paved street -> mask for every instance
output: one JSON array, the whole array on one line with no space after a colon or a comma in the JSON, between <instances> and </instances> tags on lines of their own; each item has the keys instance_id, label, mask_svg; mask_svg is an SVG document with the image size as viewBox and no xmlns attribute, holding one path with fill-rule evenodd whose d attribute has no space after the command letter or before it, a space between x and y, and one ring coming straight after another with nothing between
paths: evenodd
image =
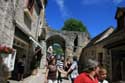
<instances>
[{"instance_id":1,"label":"paved street","mask_svg":"<svg viewBox=\"0 0 125 83\"><path fill-rule=\"evenodd\" d=\"M44 79L45 76L43 75L45 75L43 71L40 69L38 69L38 74L36 75L32 75L26 78L22 81L12 81L11 79L10 83L37 83L35 82L39 83L43 83L43 82L45 78Z\"/></svg>"},{"instance_id":2,"label":"paved street","mask_svg":"<svg viewBox=\"0 0 125 83\"><path fill-rule=\"evenodd\" d=\"M44 72L39 69L38 72L38 74L36 75L32 75L26 78L22 81L16 81L10 80L10 83L44 83L45 75L44 77L45 73L44 75L45 72ZM69 83L69 81L68 80L64 80L64 78L62 83Z\"/></svg>"},{"instance_id":3,"label":"paved street","mask_svg":"<svg viewBox=\"0 0 125 83\"><path fill-rule=\"evenodd\" d=\"M14 81L10 80L10 83L23 83L23 81ZM31 82L33 81L31 79L30 82L27 83L29 83L43 83L43 81L38 82L37 79L35 82ZM63 82L61 83L69 83L69 81L67 80L63 80Z\"/></svg>"}]
</instances>

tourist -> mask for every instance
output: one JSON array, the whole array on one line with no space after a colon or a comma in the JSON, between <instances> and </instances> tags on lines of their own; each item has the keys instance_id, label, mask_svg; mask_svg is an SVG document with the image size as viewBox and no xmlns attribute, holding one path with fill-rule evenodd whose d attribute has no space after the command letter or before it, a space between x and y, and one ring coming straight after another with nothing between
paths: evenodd
<instances>
[{"instance_id":1,"label":"tourist","mask_svg":"<svg viewBox=\"0 0 125 83\"><path fill-rule=\"evenodd\" d=\"M46 78L44 83L57 83L56 74L57 73L56 60L54 56L52 56L50 60L48 62L48 66L46 72Z\"/></svg>"},{"instance_id":2,"label":"tourist","mask_svg":"<svg viewBox=\"0 0 125 83\"><path fill-rule=\"evenodd\" d=\"M78 75L74 81L74 83L98 83L97 75L99 71L99 66L97 65L99 65L97 61L90 59L88 60L86 60L84 64L86 64L82 66L84 66L83 73L82 72L79 76Z\"/></svg>"},{"instance_id":3,"label":"tourist","mask_svg":"<svg viewBox=\"0 0 125 83\"><path fill-rule=\"evenodd\" d=\"M70 72L71 74L70 75L72 83L74 83L74 79L78 76L78 67L77 60L77 56L73 56L73 60L72 64L67 72L67 77Z\"/></svg>"},{"instance_id":4,"label":"tourist","mask_svg":"<svg viewBox=\"0 0 125 83\"><path fill-rule=\"evenodd\" d=\"M26 56L24 55L20 58L19 59L17 63L18 69L18 80L23 80L24 74L25 61Z\"/></svg>"},{"instance_id":5,"label":"tourist","mask_svg":"<svg viewBox=\"0 0 125 83\"><path fill-rule=\"evenodd\" d=\"M47 57L46 55L47 62L49 62L49 61L53 55L53 47L51 46L49 46L47 50ZM47 63L47 64L48 64L49 63Z\"/></svg>"},{"instance_id":6,"label":"tourist","mask_svg":"<svg viewBox=\"0 0 125 83\"><path fill-rule=\"evenodd\" d=\"M68 57L65 62L65 66L64 67L65 71L68 71L72 64L71 62L71 58L69 57ZM71 77L70 76L71 72L69 72L67 76L67 78L70 82L71 83Z\"/></svg>"},{"instance_id":7,"label":"tourist","mask_svg":"<svg viewBox=\"0 0 125 83\"><path fill-rule=\"evenodd\" d=\"M69 57L66 59L65 66L65 71L68 71L71 65L72 65L71 62L70 58Z\"/></svg>"},{"instance_id":8,"label":"tourist","mask_svg":"<svg viewBox=\"0 0 125 83\"><path fill-rule=\"evenodd\" d=\"M100 70L98 76L99 83L109 83L107 82L109 81L105 80L107 76L107 71L104 67L100 67Z\"/></svg>"},{"instance_id":9,"label":"tourist","mask_svg":"<svg viewBox=\"0 0 125 83\"><path fill-rule=\"evenodd\" d=\"M35 58L33 59L36 59L36 64L39 68L40 66L41 59L43 55L42 53L42 49L40 47L36 47L35 50L35 55L34 53Z\"/></svg>"},{"instance_id":10,"label":"tourist","mask_svg":"<svg viewBox=\"0 0 125 83\"><path fill-rule=\"evenodd\" d=\"M61 60L57 60L57 65L58 69L61 69L58 72L58 78L57 76L58 83L62 83L62 81L61 72L60 71L62 71L64 71L64 63L63 65L64 61L64 57L62 55Z\"/></svg>"}]
</instances>

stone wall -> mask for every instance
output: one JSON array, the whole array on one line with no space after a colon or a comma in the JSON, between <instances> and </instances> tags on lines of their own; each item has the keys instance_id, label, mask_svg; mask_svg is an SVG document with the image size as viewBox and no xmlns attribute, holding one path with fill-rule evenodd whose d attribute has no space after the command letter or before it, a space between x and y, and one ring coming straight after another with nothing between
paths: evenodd
<instances>
[{"instance_id":1,"label":"stone wall","mask_svg":"<svg viewBox=\"0 0 125 83\"><path fill-rule=\"evenodd\" d=\"M13 41L14 32L13 19L14 15L13 2L10 0L0 0L0 21L1 19L0 24L0 44L4 44L10 47L12 47Z\"/></svg>"},{"instance_id":2,"label":"stone wall","mask_svg":"<svg viewBox=\"0 0 125 83\"><path fill-rule=\"evenodd\" d=\"M37 10L36 11L37 6L35 3L34 8L34 10L31 17L27 16L24 12L25 7L24 6L24 1L26 0L0 0L0 21L1 19L0 24L0 44L4 44L10 47L12 47L16 49L18 54L17 55L18 58L22 57L19 55L25 54L26 56L26 67L28 68L24 69L29 72L30 65L32 57L33 53L34 55L34 50L37 45L36 44L35 45L33 41L29 41L29 36L33 37L33 40L34 38L37 42L38 36L38 31L40 31L43 26L41 24L43 23L44 19L44 11L42 11L40 15L41 15L40 18ZM16 39L21 40L17 42L21 42L20 45L16 45L19 43L16 43L14 45L14 42ZM20 33L15 33L15 29L16 30L20 31ZM20 46L23 41L23 44L20 51ZM21 37L17 35L20 35L21 33ZM27 47L26 49L25 47L26 45ZM25 46L24 44L25 43L26 43ZM23 46L24 45L24 49L23 47L22 49Z\"/></svg>"},{"instance_id":3,"label":"stone wall","mask_svg":"<svg viewBox=\"0 0 125 83\"><path fill-rule=\"evenodd\" d=\"M45 9L41 10L42 11L39 16L38 11L38 9L37 11L38 5L37 6L35 1L37 0L34 0L33 12L32 14L28 11L27 10L25 6L25 5L24 1L26 0L16 0L15 5L15 18L14 18L16 25L14 26L16 26L22 31L29 37L31 36L34 40L38 42L38 35L39 37L38 33L41 33L37 31L40 31L43 26L41 24L43 23L44 19L44 14L43 10ZM25 66L30 67L30 63L32 59L32 57L34 54L35 47L38 46L32 41L28 42L29 44L29 48L26 50L28 50L27 54L28 52L27 57L27 65ZM25 69L28 71L29 69L30 68ZM46 57L44 53L43 52L44 56L45 57Z\"/></svg>"},{"instance_id":4,"label":"stone wall","mask_svg":"<svg viewBox=\"0 0 125 83\"><path fill-rule=\"evenodd\" d=\"M34 11L31 17L26 15L24 12L25 7L24 6L24 0L18 0L16 1L16 5L15 8L16 6L15 11L15 20L17 24L18 24L20 29L24 31L27 35L30 35L34 37L36 36L36 31L38 27L37 25L38 23L38 15L36 13L35 7L34 10L32 11Z\"/></svg>"},{"instance_id":5,"label":"stone wall","mask_svg":"<svg viewBox=\"0 0 125 83\"><path fill-rule=\"evenodd\" d=\"M100 64L101 65L102 65L107 68L108 72L108 76L111 76L111 72L112 74L111 69L111 58L110 54L107 49L104 48L105 40L107 38L110 36L111 36L111 35L114 30L113 28L110 28L106 30L105 31L98 35L90 41L88 45L83 49L81 54L80 57L80 61L79 59L80 64L78 65L83 65L84 64L84 60L87 59L91 58L92 59L97 60ZM80 69L80 73L81 71L83 69Z\"/></svg>"},{"instance_id":6,"label":"stone wall","mask_svg":"<svg viewBox=\"0 0 125 83\"><path fill-rule=\"evenodd\" d=\"M81 32L71 31L54 31L50 30L47 34L46 38L47 44L48 45L50 45L49 41L51 41L51 44L56 43L58 42L63 48L65 52L65 56L68 57L66 56L71 56L75 55L78 56L78 59L80 55L82 50L87 44L90 40L89 39L89 34L85 32Z\"/></svg>"}]
</instances>

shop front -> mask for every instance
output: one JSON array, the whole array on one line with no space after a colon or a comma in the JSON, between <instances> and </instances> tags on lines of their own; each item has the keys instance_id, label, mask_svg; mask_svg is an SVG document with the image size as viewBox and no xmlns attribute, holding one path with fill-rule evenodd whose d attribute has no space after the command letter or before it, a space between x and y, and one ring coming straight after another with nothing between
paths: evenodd
<instances>
[{"instance_id":1,"label":"shop front","mask_svg":"<svg viewBox=\"0 0 125 83\"><path fill-rule=\"evenodd\" d=\"M13 48L16 49L16 55L14 69L12 73L12 78L16 80L21 80L21 76L19 76L20 73L23 74L23 77L29 73L28 71L30 70L30 61L31 61L29 57L32 56L32 50L31 52L32 48L32 44L30 44L30 41L28 36L22 31L17 27L15 29L14 40L13 44ZM23 69L20 68L20 62L23 66Z\"/></svg>"}]
</instances>

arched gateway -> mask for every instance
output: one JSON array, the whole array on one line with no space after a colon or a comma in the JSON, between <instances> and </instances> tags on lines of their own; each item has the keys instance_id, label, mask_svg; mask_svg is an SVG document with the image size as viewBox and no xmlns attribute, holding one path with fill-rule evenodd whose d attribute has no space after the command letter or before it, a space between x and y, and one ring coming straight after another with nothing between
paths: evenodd
<instances>
[{"instance_id":1,"label":"arched gateway","mask_svg":"<svg viewBox=\"0 0 125 83\"><path fill-rule=\"evenodd\" d=\"M83 32L69 31L54 31L50 30L47 34L46 37L46 41L47 47L48 47L53 44L56 43L60 44L60 45L62 48L64 52L64 56L66 57L71 56L72 58L73 55L77 55L79 58L79 56L81 52L82 48L84 48L89 41L89 34L87 32Z\"/></svg>"}]
</instances>

